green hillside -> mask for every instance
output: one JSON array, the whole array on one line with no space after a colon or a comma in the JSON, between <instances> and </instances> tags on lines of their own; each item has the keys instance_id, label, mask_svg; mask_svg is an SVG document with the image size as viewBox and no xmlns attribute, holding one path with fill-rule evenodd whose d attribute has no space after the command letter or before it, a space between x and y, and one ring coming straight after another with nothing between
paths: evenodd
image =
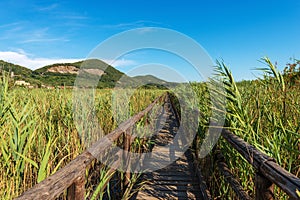
<instances>
[{"instance_id":1,"label":"green hillside","mask_svg":"<svg viewBox=\"0 0 300 200\"><path fill-rule=\"evenodd\" d=\"M13 74L22 78L25 78L30 76L32 72L33 71L25 67L18 65L6 62L2 60L0 60L0 72L2 71L11 72L15 73Z\"/></svg>"},{"instance_id":2,"label":"green hillside","mask_svg":"<svg viewBox=\"0 0 300 200\"><path fill-rule=\"evenodd\" d=\"M171 86L175 84L176 83L173 83L167 82L152 75L146 75L142 76L136 76L131 78L140 85L143 85L143 88L153 88L164 89L168 86Z\"/></svg>"},{"instance_id":3,"label":"green hillside","mask_svg":"<svg viewBox=\"0 0 300 200\"><path fill-rule=\"evenodd\" d=\"M151 83L164 84L167 82L163 80L156 77L152 75L146 75L142 76L139 76L131 77L138 82L142 82L146 84Z\"/></svg>"},{"instance_id":4,"label":"green hillside","mask_svg":"<svg viewBox=\"0 0 300 200\"><path fill-rule=\"evenodd\" d=\"M123 87L130 86L134 87L142 85L146 88L161 88L161 85L165 85L166 82L151 75L142 76L130 77L104 62L100 60L94 59L87 60L73 63L58 63L46 66L33 71L25 67L17 65L3 61L0 61L0 66L3 71L9 72L13 72L14 76L14 80L23 80L30 83L32 85L37 87L46 86L73 86L76 80L82 80L84 84L92 86L92 81L97 81L98 83L97 88L104 88Z\"/></svg>"}]
</instances>

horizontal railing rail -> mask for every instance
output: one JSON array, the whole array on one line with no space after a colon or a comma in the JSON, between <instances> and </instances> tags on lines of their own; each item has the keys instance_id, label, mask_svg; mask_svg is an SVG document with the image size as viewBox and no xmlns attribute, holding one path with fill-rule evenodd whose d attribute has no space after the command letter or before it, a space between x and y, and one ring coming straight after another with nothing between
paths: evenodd
<instances>
[{"instance_id":1,"label":"horizontal railing rail","mask_svg":"<svg viewBox=\"0 0 300 200\"><path fill-rule=\"evenodd\" d=\"M274 184L275 184L285 192L290 198L295 199L300 199L300 179L277 164L274 158L270 157L263 153L253 146L249 144L242 139L226 129L222 129L221 133L224 139L236 150L253 166L256 171L255 178L255 199L274 199Z\"/></svg>"},{"instance_id":2,"label":"horizontal railing rail","mask_svg":"<svg viewBox=\"0 0 300 200\"><path fill-rule=\"evenodd\" d=\"M228 144L240 154L248 163L252 165L255 170L255 186L254 190L255 194L255 199L261 200L266 199L270 200L275 199L274 194L274 183L282 190L292 199L300 199L300 179L277 164L275 159L258 150L258 149L246 142L244 140L223 127L218 127L217 123L211 123L211 126L215 128L216 131L221 131L222 136ZM237 195L241 199L251 199L250 197L244 190L237 179L228 167L226 161L223 156L221 152L221 146L213 149L214 154L208 155L207 160L210 160L204 164L207 166L211 166L215 165L209 162L215 163L218 168L220 173L224 176L225 180L233 189ZM194 144L194 151L196 155L196 160L199 160L198 156L198 146ZM204 175L206 179L211 175L212 171L210 171ZM196 136L195 141L199 140ZM204 166L202 165L200 168Z\"/></svg>"},{"instance_id":3,"label":"horizontal railing rail","mask_svg":"<svg viewBox=\"0 0 300 200\"><path fill-rule=\"evenodd\" d=\"M135 136L128 133L134 125L150 112L157 103L162 102L166 98L166 94L165 94L155 99L146 109L145 109L119 125L117 128L103 138L98 141L77 157L65 166L52 175L23 193L23 194L16 198L16 200L40 199L47 200L58 198L62 194L67 190L67 199L81 200L85 198L85 186L86 170L91 164L94 161L98 158L104 153L106 149L110 148L113 142L117 141L122 135L124 136L123 143L124 152L131 150L130 149L130 145L134 142ZM125 172L125 185L128 184L130 177L130 173ZM111 166L118 166L120 161L121 155L119 155L117 160ZM115 169L110 169L107 173L113 173ZM111 180L108 178L107 182ZM107 183L103 184L107 186Z\"/></svg>"}]
</instances>

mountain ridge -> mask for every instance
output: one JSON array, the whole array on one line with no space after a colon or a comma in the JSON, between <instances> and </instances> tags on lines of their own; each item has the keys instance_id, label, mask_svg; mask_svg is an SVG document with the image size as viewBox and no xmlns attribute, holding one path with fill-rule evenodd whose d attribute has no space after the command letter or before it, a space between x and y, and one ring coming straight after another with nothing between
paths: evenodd
<instances>
[{"instance_id":1,"label":"mountain ridge","mask_svg":"<svg viewBox=\"0 0 300 200\"><path fill-rule=\"evenodd\" d=\"M147 75L131 77L113 67L101 60L95 59L91 59L87 60L84 60L72 63L57 63L49 65L44 66L40 68L33 70L26 67L0 60L0 73L3 71L9 72L11 77L16 81L20 81L18 83L26 82L26 85L30 85L34 87L43 87L48 86L52 87L59 86L74 86L75 81L77 76L80 74L80 77L85 77L87 80L92 79L96 80L100 78L97 87L100 88L111 88L117 86L133 86L147 85L147 88L156 87L160 88L162 84L163 85L168 84L168 82L151 75Z\"/></svg>"}]
</instances>

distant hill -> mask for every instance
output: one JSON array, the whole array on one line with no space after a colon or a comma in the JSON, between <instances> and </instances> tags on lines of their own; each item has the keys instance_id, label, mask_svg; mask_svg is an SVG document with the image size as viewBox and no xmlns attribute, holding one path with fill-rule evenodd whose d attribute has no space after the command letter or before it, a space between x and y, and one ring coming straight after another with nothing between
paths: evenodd
<instances>
[{"instance_id":1,"label":"distant hill","mask_svg":"<svg viewBox=\"0 0 300 200\"><path fill-rule=\"evenodd\" d=\"M30 75L32 72L33 71L27 68L19 65L18 65L6 62L2 60L0 60L0 71L13 72L13 75L17 75L23 78L30 76Z\"/></svg>"},{"instance_id":2,"label":"distant hill","mask_svg":"<svg viewBox=\"0 0 300 200\"><path fill-rule=\"evenodd\" d=\"M161 84L166 84L167 82L152 75L147 75L143 76L138 76L132 77L135 81L140 82L142 82L146 84L154 83Z\"/></svg>"},{"instance_id":3,"label":"distant hill","mask_svg":"<svg viewBox=\"0 0 300 200\"><path fill-rule=\"evenodd\" d=\"M10 77L12 77L15 81L20 80L22 80L32 84L33 85L40 85L40 82L37 80L31 78L31 76L33 72L32 70L27 68L23 66L18 65L1 60L0 61L0 73L1 75L4 71L5 72L9 73Z\"/></svg>"},{"instance_id":4,"label":"distant hill","mask_svg":"<svg viewBox=\"0 0 300 200\"><path fill-rule=\"evenodd\" d=\"M165 86L170 86L175 84L176 83L171 83L158 78L152 75L146 75L142 76L136 76L131 78L140 85L143 85L144 88L156 88L163 89L167 87Z\"/></svg>"},{"instance_id":5,"label":"distant hill","mask_svg":"<svg viewBox=\"0 0 300 200\"><path fill-rule=\"evenodd\" d=\"M33 78L37 79L43 83L53 86L59 86L63 85L68 86L73 86L76 78L79 73L82 78L85 73L85 78L89 79L93 79L101 77L98 84L98 88L112 88L116 83L122 76L126 76L125 74L117 70L111 66L100 60L92 59L90 60L83 61L72 63L60 63L46 66L39 69L33 71ZM80 67L83 69L80 71Z\"/></svg>"},{"instance_id":6,"label":"distant hill","mask_svg":"<svg viewBox=\"0 0 300 200\"><path fill-rule=\"evenodd\" d=\"M27 82L35 86L73 86L76 78L79 76L89 85L89 80L97 80L100 78L97 88L112 88L116 86L131 86L146 85L145 88L161 88L161 85L168 83L163 80L157 78L151 75L142 76L130 77L111 66L104 62L100 60L96 59L91 59L89 60L72 63L58 63L46 66L33 71L25 67L17 65L3 61L0 61L0 72L3 71L10 72L15 80L22 80Z\"/></svg>"}]
</instances>

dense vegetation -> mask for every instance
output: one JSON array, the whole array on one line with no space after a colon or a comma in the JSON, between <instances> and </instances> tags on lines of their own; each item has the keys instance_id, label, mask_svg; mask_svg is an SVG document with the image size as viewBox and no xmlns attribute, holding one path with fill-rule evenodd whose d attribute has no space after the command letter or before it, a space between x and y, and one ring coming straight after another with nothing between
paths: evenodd
<instances>
[{"instance_id":1,"label":"dense vegetation","mask_svg":"<svg viewBox=\"0 0 300 200\"><path fill-rule=\"evenodd\" d=\"M57 89L53 90L41 89L13 88L9 88L8 77L2 76L0 82L0 150L0 196L4 199L11 199L19 195L24 191L39 182L65 165L82 152L85 147L78 133L74 124L72 110L72 90L66 89ZM115 128L117 122L113 120L111 89L104 89L102 90L97 90L95 98L96 111L99 121L103 126L103 130L106 134ZM159 90L145 90L141 89L134 94L130 101L130 116L143 109L163 92Z\"/></svg>"},{"instance_id":2,"label":"dense vegetation","mask_svg":"<svg viewBox=\"0 0 300 200\"><path fill-rule=\"evenodd\" d=\"M217 74L217 78L224 83L225 91L218 90L219 99L226 98L226 114L225 127L249 143L253 145L261 151L274 158L279 165L299 177L300 173L300 89L299 79L294 79L299 76L300 69L299 60L287 67L282 75L273 63L267 58L261 59L267 66L258 70L264 74L262 79L247 81L236 83L228 67L223 63L218 63ZM226 142L221 138L218 143L217 148L221 149L232 172L239 178L242 185L248 193L252 196L254 195L254 168L249 164ZM210 190L215 198L226 199L236 199L235 195L232 189L224 181L219 175L217 168L213 166L210 172L212 175L208 178ZM206 118L200 125L203 130L198 133L202 136L208 125L209 109L203 106L202 102L208 101L202 97L208 91L197 85L195 87L201 101L199 105L201 111L205 114ZM288 199L282 191L275 187L275 195L281 199ZM289 66L293 66L292 70ZM217 108L217 105L212 106ZM210 103L205 105L211 105Z\"/></svg>"},{"instance_id":3,"label":"dense vegetation","mask_svg":"<svg viewBox=\"0 0 300 200\"><path fill-rule=\"evenodd\" d=\"M41 89L13 88L9 86L9 76L2 76L0 82L0 196L6 199L11 199L55 172L83 151L85 147L74 125L72 109L72 90L64 89L47 90ZM277 68L265 57L266 68L260 69L264 74L262 79L236 83L229 69L224 63L220 63L216 70L217 78L223 82L225 87L225 91L219 91L219 98L226 98L226 116L225 127L262 151L271 156L283 167L297 176L300 174L300 105L299 60L289 66L282 75ZM252 167L236 152L221 139L218 144L234 174L239 177L243 186L249 194L253 196L253 184L254 172ZM116 122L112 116L112 90L108 89L96 90L95 99L96 114L101 124L105 124L103 132L108 133L116 127ZM219 105L212 105L210 97L211 93L206 84L192 83L194 91L198 98L197 105L202 114L199 121L198 133L201 138L207 129L212 111L211 108L216 109ZM130 99L130 115L142 110L156 97L164 92L163 90L151 90L139 89ZM209 187L214 197L224 199L235 198L234 192L226 184L223 179L219 179L217 171L210 177L212 181ZM280 190L276 189L276 194L281 198L286 198ZM101 177L105 177L106 170L102 170ZM184 91L184 87L178 86L178 90ZM191 118L181 120L194 120L191 112ZM120 77L116 75L113 79ZM196 102L186 102L194 104Z\"/></svg>"}]
</instances>

